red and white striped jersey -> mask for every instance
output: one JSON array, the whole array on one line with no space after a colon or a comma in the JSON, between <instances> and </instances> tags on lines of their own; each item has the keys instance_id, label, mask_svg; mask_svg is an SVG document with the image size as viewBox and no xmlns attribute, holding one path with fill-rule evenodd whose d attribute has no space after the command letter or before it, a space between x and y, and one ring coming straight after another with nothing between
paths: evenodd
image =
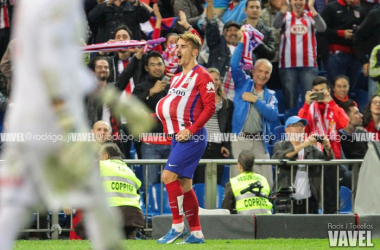
<instances>
[{"instance_id":1,"label":"red and white striped jersey","mask_svg":"<svg viewBox=\"0 0 380 250\"><path fill-rule=\"evenodd\" d=\"M181 72L175 75L172 79L168 95L163 98L157 103L156 110L156 115L162 122L165 134L174 134L184 129L189 129L192 134L194 134L202 128L207 121L211 118L215 111L215 85L209 73L204 68L197 64L189 73L185 74Z\"/></svg>"},{"instance_id":2,"label":"red and white striped jersey","mask_svg":"<svg viewBox=\"0 0 380 250\"><path fill-rule=\"evenodd\" d=\"M315 22L311 12L305 10L302 17L298 18L291 12L286 12L284 19L284 23L281 30L281 39L279 55L279 68L304 67L317 67L316 58L316 41L314 24Z\"/></svg>"},{"instance_id":3,"label":"red and white striped jersey","mask_svg":"<svg viewBox=\"0 0 380 250\"><path fill-rule=\"evenodd\" d=\"M8 9L8 4L7 6L6 1L0 0L0 29L9 28L10 26L10 21Z\"/></svg>"}]
</instances>

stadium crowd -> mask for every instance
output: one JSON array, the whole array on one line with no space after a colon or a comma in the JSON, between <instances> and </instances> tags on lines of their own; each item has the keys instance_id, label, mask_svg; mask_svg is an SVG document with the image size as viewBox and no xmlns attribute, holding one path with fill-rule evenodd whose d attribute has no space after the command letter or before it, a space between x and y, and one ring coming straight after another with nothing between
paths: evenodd
<instances>
[{"instance_id":1,"label":"stadium crowd","mask_svg":"<svg viewBox=\"0 0 380 250\"><path fill-rule=\"evenodd\" d=\"M238 158L242 152L249 156L249 151L257 159L363 159L367 148L367 143L360 140L359 134L373 133L375 141L380 139L380 7L378 0L339 0L335 1L305 0L191 0L84 0L82 6L87 19L88 37L83 38L83 44L110 43L118 41L149 40L165 37L166 41L161 44L112 52L83 53L84 61L93 72L97 80L99 90L113 86L123 91L121 99L133 94L148 106L154 114L159 100L169 94L172 77L183 70L179 65L176 43L180 33L189 32L198 36L203 41L197 62L208 71L214 81L215 95L215 113L204 126L207 132L207 145L203 158L208 159ZM116 115L112 108L99 101L95 93L86 97L86 114L100 147L106 142L113 142L119 147L122 158L155 159L168 159L172 137L164 134L164 127L158 121L151 137L133 138L128 130L126 119ZM3 112L11 108L12 100L8 98L12 88L12 53L17 37L10 41L12 26L12 12L17 6L17 0L0 0L0 26L1 90L0 105ZM294 173L294 182L290 183L290 171L286 166L279 169L279 183L296 186L295 212L305 213L305 199L311 198L310 213L317 213L320 206L320 170L311 171L306 174L305 166L299 166ZM231 167L231 178L239 176L253 176L252 172L265 179L265 188L274 188L272 166L250 166L252 159ZM336 182L336 171L325 171L325 213L336 213ZM228 195L239 207L225 201L226 207L233 213L247 213L240 196L235 196L237 185L242 188L235 178L228 183L229 190ZM141 189L160 182L160 165L144 167ZM350 166L339 166L342 179L340 184L350 186ZM199 166L194 176L194 183L203 183L205 179L204 169ZM217 173L217 183L224 186L223 177L224 165L219 165ZM308 135L297 140L287 140L283 137L304 134ZM240 137L217 136L221 134L236 134ZM255 206L251 212L260 210Z\"/></svg>"}]
</instances>

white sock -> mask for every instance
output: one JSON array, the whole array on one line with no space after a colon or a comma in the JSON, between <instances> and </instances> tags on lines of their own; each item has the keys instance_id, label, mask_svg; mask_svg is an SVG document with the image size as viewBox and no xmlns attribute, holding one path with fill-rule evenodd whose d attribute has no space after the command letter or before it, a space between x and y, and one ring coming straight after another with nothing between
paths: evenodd
<instances>
[{"instance_id":1,"label":"white sock","mask_svg":"<svg viewBox=\"0 0 380 250\"><path fill-rule=\"evenodd\" d=\"M3 250L11 250L13 246L15 240L18 234L21 229L31 217L31 214L28 209L21 207L11 207L7 206L0 209L0 248Z\"/></svg>"},{"instance_id":2,"label":"white sock","mask_svg":"<svg viewBox=\"0 0 380 250\"><path fill-rule=\"evenodd\" d=\"M182 232L184 228L184 222L176 224L172 224L172 228L174 228L176 232Z\"/></svg>"},{"instance_id":3,"label":"white sock","mask_svg":"<svg viewBox=\"0 0 380 250\"><path fill-rule=\"evenodd\" d=\"M203 238L203 234L201 230L199 231L192 231L191 233L194 237L199 238Z\"/></svg>"}]
</instances>

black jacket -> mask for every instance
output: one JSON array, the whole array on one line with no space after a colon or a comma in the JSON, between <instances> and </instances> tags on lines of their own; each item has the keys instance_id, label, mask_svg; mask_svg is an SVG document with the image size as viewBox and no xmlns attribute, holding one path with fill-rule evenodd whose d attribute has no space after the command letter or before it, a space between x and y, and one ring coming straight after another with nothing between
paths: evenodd
<instances>
[{"instance_id":1,"label":"black jacket","mask_svg":"<svg viewBox=\"0 0 380 250\"><path fill-rule=\"evenodd\" d=\"M220 72L220 77L224 77L229 68L230 64L230 60L231 56L232 56L228 47L227 42L223 35L220 35L218 25L215 19L207 19L206 30L205 29L207 44L209 48L209 58L207 64L207 68L213 67L218 69Z\"/></svg>"},{"instance_id":2,"label":"black jacket","mask_svg":"<svg viewBox=\"0 0 380 250\"><path fill-rule=\"evenodd\" d=\"M224 102L222 108L218 113L218 122L221 134L222 133L231 133L232 131L232 117L234 108L234 104L231 100L227 99L228 106L227 104L226 106ZM227 141L222 141L222 146L227 148L230 152L232 155L231 144L230 140ZM231 155L230 158L232 158Z\"/></svg>"},{"instance_id":3,"label":"black jacket","mask_svg":"<svg viewBox=\"0 0 380 250\"><path fill-rule=\"evenodd\" d=\"M139 24L148 21L150 18L150 14L146 8L141 4L136 7L131 3L127 1L123 1L119 7L113 4L109 6L105 3L99 4L89 12L88 19L91 27L97 30L97 35L95 39L95 43L107 42L110 39L114 39L114 32L117 27L123 24L127 26L132 31L133 35L133 40L141 40L142 38L141 32Z\"/></svg>"},{"instance_id":4,"label":"black jacket","mask_svg":"<svg viewBox=\"0 0 380 250\"><path fill-rule=\"evenodd\" d=\"M140 82L141 82L145 74L144 70L143 69L143 65L142 61L136 58L136 56L133 56L130 60L127 66L117 78L116 82L116 86L119 90L123 91L129 82L132 77L133 81L136 87ZM115 71L117 70L116 67L118 59L117 54L114 58Z\"/></svg>"},{"instance_id":5,"label":"black jacket","mask_svg":"<svg viewBox=\"0 0 380 250\"><path fill-rule=\"evenodd\" d=\"M326 5L321 14L321 16L325 22L327 27L325 32L323 34L328 40L329 44L348 46L353 47L352 39L345 39L344 37L338 36L338 30L353 29L354 26L359 27L365 18L365 13L362 7L358 5L352 7L347 5L343 0L338 1L329 3L330 4Z\"/></svg>"},{"instance_id":6,"label":"black jacket","mask_svg":"<svg viewBox=\"0 0 380 250\"><path fill-rule=\"evenodd\" d=\"M377 45L380 44L380 7L378 9L371 11L361 25L355 34L353 38L354 46L358 60L363 64L368 63L368 59L366 55L371 53L372 49Z\"/></svg>"},{"instance_id":7,"label":"black jacket","mask_svg":"<svg viewBox=\"0 0 380 250\"><path fill-rule=\"evenodd\" d=\"M265 59L272 60L275 56L276 52L275 47L275 39L273 34L271 28L267 26L261 21L260 20L255 28L256 29L264 35L263 43L258 46L253 52L257 60L258 59L265 58ZM243 25L247 23L245 19L242 23Z\"/></svg>"},{"instance_id":8,"label":"black jacket","mask_svg":"<svg viewBox=\"0 0 380 250\"><path fill-rule=\"evenodd\" d=\"M155 112L156 106L159 100L167 95L170 86L168 83L166 89L150 97L149 98L149 93L150 89L154 86L157 81L162 79L156 78L152 78L150 75L146 75L145 80L137 84L134 89L133 94L136 96L149 107L153 114ZM158 122L152 132L155 133L163 133L163 126L161 122Z\"/></svg>"}]
</instances>

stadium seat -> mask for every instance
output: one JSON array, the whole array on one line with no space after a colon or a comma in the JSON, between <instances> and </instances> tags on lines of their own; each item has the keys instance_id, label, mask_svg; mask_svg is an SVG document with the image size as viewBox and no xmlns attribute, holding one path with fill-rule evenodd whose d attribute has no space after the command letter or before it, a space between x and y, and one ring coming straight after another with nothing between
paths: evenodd
<instances>
[{"instance_id":1,"label":"stadium seat","mask_svg":"<svg viewBox=\"0 0 380 250\"><path fill-rule=\"evenodd\" d=\"M274 129L273 134L275 135L276 139L274 140L273 144L278 141L281 141L282 137L283 136L281 135L285 133L285 129L284 126L278 126Z\"/></svg>"},{"instance_id":2,"label":"stadium seat","mask_svg":"<svg viewBox=\"0 0 380 250\"><path fill-rule=\"evenodd\" d=\"M350 189L344 186L342 186L341 185L339 194L340 202L340 208L339 213L342 214L347 214L352 213L352 197L351 195L352 193Z\"/></svg>"},{"instance_id":3,"label":"stadium seat","mask_svg":"<svg viewBox=\"0 0 380 250\"><path fill-rule=\"evenodd\" d=\"M205 208L205 184L203 183L198 183L193 185L193 189L197 197L199 204L199 205L201 208ZM221 208L223 199L224 197L224 187L217 185L216 205L216 208Z\"/></svg>"},{"instance_id":4,"label":"stadium seat","mask_svg":"<svg viewBox=\"0 0 380 250\"><path fill-rule=\"evenodd\" d=\"M274 145L268 145L268 150L270 157L271 158L273 154L273 151Z\"/></svg>"},{"instance_id":5,"label":"stadium seat","mask_svg":"<svg viewBox=\"0 0 380 250\"><path fill-rule=\"evenodd\" d=\"M285 110L285 99L284 94L282 89L275 89L276 97L278 101L278 108L279 114L283 114Z\"/></svg>"},{"instance_id":6,"label":"stadium seat","mask_svg":"<svg viewBox=\"0 0 380 250\"><path fill-rule=\"evenodd\" d=\"M269 125L270 129L270 133L271 133L273 134L276 127L281 126L280 118L278 116L277 118L274 122L270 122Z\"/></svg>"},{"instance_id":7,"label":"stadium seat","mask_svg":"<svg viewBox=\"0 0 380 250\"><path fill-rule=\"evenodd\" d=\"M284 112L284 121L286 121L289 117L293 116L297 116L298 114L299 108L288 108L290 109L286 109Z\"/></svg>"},{"instance_id":8,"label":"stadium seat","mask_svg":"<svg viewBox=\"0 0 380 250\"><path fill-rule=\"evenodd\" d=\"M161 185L159 182L158 184L154 184L148 187L148 210L155 214L170 214L171 212L170 208L169 203L168 195L164 184L162 184L163 186L162 197L161 194ZM161 197L163 201L163 213L161 213Z\"/></svg>"},{"instance_id":9,"label":"stadium seat","mask_svg":"<svg viewBox=\"0 0 380 250\"><path fill-rule=\"evenodd\" d=\"M356 89L350 94L350 98L354 100L358 105L360 112L363 112L369 101L368 98L368 92L364 90L360 89Z\"/></svg>"}]
</instances>

